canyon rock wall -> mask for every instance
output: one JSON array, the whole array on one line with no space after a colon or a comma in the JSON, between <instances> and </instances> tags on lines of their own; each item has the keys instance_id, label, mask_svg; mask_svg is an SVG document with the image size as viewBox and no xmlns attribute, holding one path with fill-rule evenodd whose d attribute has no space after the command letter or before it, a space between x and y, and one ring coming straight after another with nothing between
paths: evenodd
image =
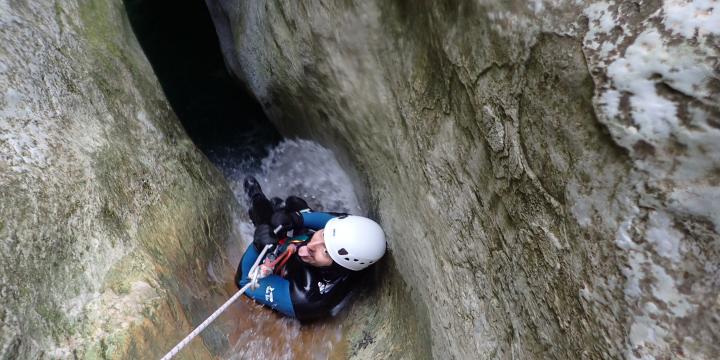
<instances>
[{"instance_id":1,"label":"canyon rock wall","mask_svg":"<svg viewBox=\"0 0 720 360\"><path fill-rule=\"evenodd\" d=\"M357 169L358 182L368 184L367 198L388 235L390 259L376 297L357 309L356 334L350 354L358 357L513 358L644 358L648 356L701 359L720 357L720 182L720 6L714 1L585 2L581 1L365 1L351 2L208 0L229 68L242 80L285 134L313 138L338 151Z\"/></svg>"},{"instance_id":2,"label":"canyon rock wall","mask_svg":"<svg viewBox=\"0 0 720 360\"><path fill-rule=\"evenodd\" d=\"M80 1L0 1L0 358L159 358L228 296L221 283L207 274L232 275L232 270L222 259L226 241L236 239L232 229L235 200L221 176L189 140L163 94L151 68L136 41L121 1L84 0ZM225 350L228 346L222 322L203 333L206 342L195 340L184 353L189 358L209 357Z\"/></svg>"}]
</instances>

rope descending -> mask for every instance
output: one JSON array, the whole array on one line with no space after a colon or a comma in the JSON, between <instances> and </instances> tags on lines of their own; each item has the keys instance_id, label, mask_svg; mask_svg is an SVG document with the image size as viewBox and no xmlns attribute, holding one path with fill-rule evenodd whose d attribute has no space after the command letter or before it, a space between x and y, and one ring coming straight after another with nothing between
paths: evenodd
<instances>
[{"instance_id":1,"label":"rope descending","mask_svg":"<svg viewBox=\"0 0 720 360\"><path fill-rule=\"evenodd\" d=\"M181 350L221 314L233 303L249 288L255 289L259 286L258 281L259 279L264 277L260 271L259 263L265 254L272 245L266 245L257 258L249 273L250 283L249 283L239 290L227 301L189 334L164 356L160 360L168 360L175 356Z\"/></svg>"}]
</instances>

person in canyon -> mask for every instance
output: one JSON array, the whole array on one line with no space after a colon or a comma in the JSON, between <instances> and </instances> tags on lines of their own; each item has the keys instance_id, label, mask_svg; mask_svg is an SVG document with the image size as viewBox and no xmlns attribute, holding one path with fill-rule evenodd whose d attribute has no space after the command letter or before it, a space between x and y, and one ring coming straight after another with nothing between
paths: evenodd
<instances>
[{"instance_id":1,"label":"person in canyon","mask_svg":"<svg viewBox=\"0 0 720 360\"><path fill-rule=\"evenodd\" d=\"M369 266L377 262L384 254L386 247L384 232L376 222L364 217L345 214L312 211L306 201L296 196L290 196L283 202L280 198L267 199L255 177L247 177L243 183L250 202L249 216L255 227L253 242L246 250L236 272L235 283L240 289L249 282L249 271L264 247L268 244L272 247L263 261L266 271L273 272L259 280L259 287L245 291L245 295L285 315L304 321L310 321L334 315L340 310L351 292Z\"/></svg>"}]
</instances>

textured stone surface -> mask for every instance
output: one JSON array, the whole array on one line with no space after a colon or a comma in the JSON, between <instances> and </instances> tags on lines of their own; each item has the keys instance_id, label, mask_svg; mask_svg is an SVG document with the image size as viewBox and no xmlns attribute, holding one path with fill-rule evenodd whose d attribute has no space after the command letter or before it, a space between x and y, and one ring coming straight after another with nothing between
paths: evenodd
<instances>
[{"instance_id":1,"label":"textured stone surface","mask_svg":"<svg viewBox=\"0 0 720 360\"><path fill-rule=\"evenodd\" d=\"M0 358L158 358L228 296L210 273L232 275L232 268L223 268L223 248L232 231L234 198L218 173L188 139L164 97L152 71L134 37L120 0L54 1L1 1L0 6ZM205 333L205 342L196 341L182 354L190 358L208 357L227 348L222 322Z\"/></svg>"},{"instance_id":2,"label":"textured stone surface","mask_svg":"<svg viewBox=\"0 0 720 360\"><path fill-rule=\"evenodd\" d=\"M314 138L343 153L370 187L368 197L389 236L391 261L388 280L378 293L380 321L358 317L359 333L377 334L372 342L359 335L351 348L358 357L410 355L403 343L427 345L435 358L574 358L629 357L716 358L720 356L720 286L718 282L720 239L720 136L719 3L711 0L614 2L552 1L370 1L348 2L208 0L229 66L262 103L269 116L288 134ZM410 324L397 320L410 300L415 309ZM396 335L409 326L428 328L405 337Z\"/></svg>"}]
</instances>

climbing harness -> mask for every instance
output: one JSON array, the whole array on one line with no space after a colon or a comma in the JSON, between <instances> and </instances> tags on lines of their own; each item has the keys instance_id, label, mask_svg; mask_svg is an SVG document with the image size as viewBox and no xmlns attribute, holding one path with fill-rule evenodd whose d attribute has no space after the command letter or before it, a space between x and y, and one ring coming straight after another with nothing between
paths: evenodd
<instances>
[{"instance_id":1,"label":"climbing harness","mask_svg":"<svg viewBox=\"0 0 720 360\"><path fill-rule=\"evenodd\" d=\"M261 274L259 265L265 254L273 245L266 245L257 258L249 273L250 282L238 291L209 317L181 341L171 350L166 355L161 358L161 360L168 360L173 357L211 323L233 303L249 288L256 289L259 285L258 280L268 275L264 275Z\"/></svg>"},{"instance_id":2,"label":"climbing harness","mask_svg":"<svg viewBox=\"0 0 720 360\"><path fill-rule=\"evenodd\" d=\"M275 258L272 254L268 255L263 262L258 268L258 278L263 278L273 273L280 275L284 266L290 258L294 251L294 247L290 246L280 255Z\"/></svg>"}]
</instances>

